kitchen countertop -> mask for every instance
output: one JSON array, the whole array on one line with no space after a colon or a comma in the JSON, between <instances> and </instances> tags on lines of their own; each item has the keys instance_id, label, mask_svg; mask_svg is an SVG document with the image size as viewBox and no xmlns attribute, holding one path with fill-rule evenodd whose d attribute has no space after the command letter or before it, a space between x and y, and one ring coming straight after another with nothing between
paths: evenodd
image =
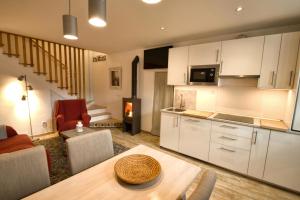
<instances>
[{"instance_id":1,"label":"kitchen countertop","mask_svg":"<svg viewBox=\"0 0 300 200\"><path fill-rule=\"evenodd\" d=\"M211 112L204 111L190 110L186 110L188 111L184 111L182 114L182 115L187 116L199 118L203 118L205 119L213 115L215 113Z\"/></svg>"},{"instance_id":2,"label":"kitchen countertop","mask_svg":"<svg viewBox=\"0 0 300 200\"><path fill-rule=\"evenodd\" d=\"M288 127L283 121L279 120L273 120L261 119L260 122L260 126L261 128L265 128L274 130L286 132L288 131Z\"/></svg>"},{"instance_id":3,"label":"kitchen countertop","mask_svg":"<svg viewBox=\"0 0 300 200\"><path fill-rule=\"evenodd\" d=\"M210 119L216 121L228 122L228 123L244 125L253 127L262 128L279 131L286 132L288 132L288 127L284 122L280 120L264 119L254 118L254 124L247 124L236 122L226 120L222 120L213 118L217 113L205 111L189 110L188 110L181 112L168 111L167 108L166 109L162 109L161 112L174 113L180 115L193 117L205 119Z\"/></svg>"}]
</instances>

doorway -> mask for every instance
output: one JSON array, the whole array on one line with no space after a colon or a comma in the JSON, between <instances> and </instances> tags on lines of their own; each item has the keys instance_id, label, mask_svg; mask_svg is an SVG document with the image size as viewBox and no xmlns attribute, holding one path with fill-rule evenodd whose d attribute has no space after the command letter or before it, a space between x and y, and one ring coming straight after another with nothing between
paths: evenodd
<instances>
[{"instance_id":1,"label":"doorway","mask_svg":"<svg viewBox=\"0 0 300 200\"><path fill-rule=\"evenodd\" d=\"M155 135L160 135L160 124L161 114L160 110L164 108L171 107L173 106L174 88L173 86L167 85L167 72L155 72L154 91L153 105L152 124L152 128L151 133Z\"/></svg>"}]
</instances>

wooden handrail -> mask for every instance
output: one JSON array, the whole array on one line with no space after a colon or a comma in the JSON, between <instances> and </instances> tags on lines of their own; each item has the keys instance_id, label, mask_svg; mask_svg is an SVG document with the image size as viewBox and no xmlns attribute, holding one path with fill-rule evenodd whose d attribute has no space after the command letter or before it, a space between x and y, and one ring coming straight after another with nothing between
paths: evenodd
<instances>
[{"instance_id":1,"label":"wooden handrail","mask_svg":"<svg viewBox=\"0 0 300 200\"><path fill-rule=\"evenodd\" d=\"M56 58L50 53L46 50L45 51L45 46L43 43L44 47L38 44L37 43L36 41L32 40L32 42L34 45L34 46L38 45L39 48L43 53L49 55L47 56L51 55L50 56L54 61L59 63L60 64L61 64L62 69L65 69L65 67L64 63ZM46 63L46 60L45 62L43 57L43 63L44 67ZM46 55L42 56L45 57L46 57Z\"/></svg>"},{"instance_id":2,"label":"wooden handrail","mask_svg":"<svg viewBox=\"0 0 300 200\"><path fill-rule=\"evenodd\" d=\"M68 46L75 48L76 48L85 49L83 48L78 47L71 45L62 43L58 43L56 42L43 39L34 37L26 36L19 34L12 33L4 31L1 31L0 29L0 33L1 32L5 34L16 35L20 37L22 37L22 36L27 38L35 40L39 40L52 43L60 44Z\"/></svg>"},{"instance_id":3,"label":"wooden handrail","mask_svg":"<svg viewBox=\"0 0 300 200\"><path fill-rule=\"evenodd\" d=\"M25 66L30 65L35 69L34 73L46 75L46 76L50 82L56 82L59 86L59 88L63 88L68 89L70 95L78 95L78 98L85 96L85 50L81 48L76 47L69 45L61 44L49 41L6 32L0 30L0 44L6 46L4 54L11 56L21 57L19 58L19 62ZM4 41L2 40L4 35Z\"/></svg>"}]
</instances>

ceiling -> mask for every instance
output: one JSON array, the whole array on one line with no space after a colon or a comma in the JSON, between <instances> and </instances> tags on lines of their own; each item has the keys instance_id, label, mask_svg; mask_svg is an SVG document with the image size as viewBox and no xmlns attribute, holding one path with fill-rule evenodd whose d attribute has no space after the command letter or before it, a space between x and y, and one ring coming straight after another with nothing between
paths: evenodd
<instances>
[{"instance_id":1,"label":"ceiling","mask_svg":"<svg viewBox=\"0 0 300 200\"><path fill-rule=\"evenodd\" d=\"M221 34L227 34L249 30L278 26L296 24L300 24L300 0L164 0L160 3L155 5L149 5L144 3L140 0L107 0L108 26L104 28L96 28L88 24L88 0L71 0L71 14L78 17L79 41L68 41L63 38L62 33L62 15L67 13L68 0L0 0L0 30L11 32L53 41L61 43L69 44L100 52L109 53L141 48L146 48L205 37ZM244 6L244 10L238 15L234 10L240 5ZM164 30L160 29L163 25L166 29Z\"/></svg>"}]
</instances>

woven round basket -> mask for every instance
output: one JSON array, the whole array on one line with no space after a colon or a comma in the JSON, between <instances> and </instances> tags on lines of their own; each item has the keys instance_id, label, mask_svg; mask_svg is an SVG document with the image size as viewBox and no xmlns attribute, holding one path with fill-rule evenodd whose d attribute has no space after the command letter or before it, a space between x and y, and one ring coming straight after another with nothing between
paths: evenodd
<instances>
[{"instance_id":1,"label":"woven round basket","mask_svg":"<svg viewBox=\"0 0 300 200\"><path fill-rule=\"evenodd\" d=\"M115 165L114 168L116 175L119 179L126 183L133 184L143 184L149 182L153 180L160 175L161 169L161 167L158 161L151 157L146 155L138 154L134 154L132 155L126 156L118 160Z\"/></svg>"}]
</instances>

